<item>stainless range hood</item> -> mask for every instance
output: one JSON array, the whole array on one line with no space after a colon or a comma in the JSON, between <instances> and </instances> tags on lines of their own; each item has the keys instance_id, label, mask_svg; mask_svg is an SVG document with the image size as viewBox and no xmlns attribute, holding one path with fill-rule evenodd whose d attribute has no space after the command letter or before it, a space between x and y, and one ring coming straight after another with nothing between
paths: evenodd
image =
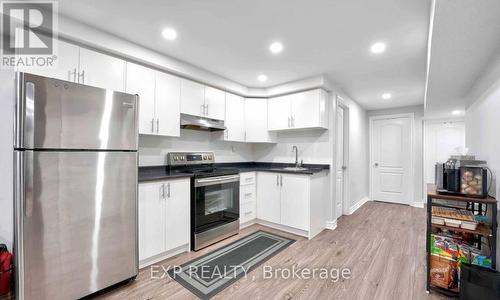
<instances>
[{"instance_id":1,"label":"stainless range hood","mask_svg":"<svg viewBox=\"0 0 500 300\"><path fill-rule=\"evenodd\" d=\"M180 114L180 127L183 129L201 130L206 131L222 131L226 130L224 123L224 121L220 120L216 120L212 119L189 115L185 114Z\"/></svg>"}]
</instances>

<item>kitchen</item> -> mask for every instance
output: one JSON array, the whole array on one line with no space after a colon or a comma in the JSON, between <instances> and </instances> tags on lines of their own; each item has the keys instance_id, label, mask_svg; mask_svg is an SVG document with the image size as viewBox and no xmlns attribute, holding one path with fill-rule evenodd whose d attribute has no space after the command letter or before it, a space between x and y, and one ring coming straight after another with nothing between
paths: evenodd
<instances>
[{"instance_id":1,"label":"kitchen","mask_svg":"<svg viewBox=\"0 0 500 300\"><path fill-rule=\"evenodd\" d=\"M436 179L429 175L436 162L465 148L466 106L436 104L439 97L433 87L443 80L426 63L433 19L436 24L435 56L445 61L440 52L447 27L430 13L437 8L450 14L448 6L430 1L394 4L382 0L375 8L382 14L385 8L402 14L372 33L360 33L361 26L338 38L347 44L334 53L345 60L322 68L320 62L331 58L327 51L305 49L295 31L301 32L299 23L286 29L273 21L272 11L285 6L277 2L263 15L276 33L237 39L225 49L226 38L208 32L218 29L231 36L248 26L266 4L246 5L247 15L229 3L203 4L189 1L183 4L153 2L146 8L131 0L120 10L111 1L89 4L82 1L58 1L54 31L42 27L32 32L42 41L52 40L57 66L53 68L16 65L16 69L1 70L3 103L1 140L10 141L2 146L3 181L1 240L13 254L12 280L18 299L69 299L85 297L147 297L172 298L251 297L285 297L288 293L273 295L273 280L294 296L299 291L281 277L266 281L261 272L267 267L294 264L309 268L322 266L340 269L346 265L329 257L342 256L347 262L351 297L362 298L370 294L370 286L355 290L364 267L372 280L396 282L390 275L376 276L376 263L354 265L347 253L363 256L362 246L376 245L375 256L388 252L382 235L400 234L385 222L385 213L404 224L418 259L407 260L406 269L424 261L425 247L417 228L424 228L426 185ZM191 266L227 267L231 263L242 267L230 276L193 279ZM446 151L428 153L425 145L438 144L439 126L458 128L457 135L447 139ZM389 32L393 24L411 24L414 31L411 47L403 37L409 32ZM334 12L338 8L353 15L357 8L346 3L330 4L323 2L317 7ZM384 178L383 160L401 164L401 170L391 170L401 181ZM152 277L153 270L174 265L181 269L159 280ZM328 293L325 281L298 280L300 286L314 284L323 299ZM385 140L373 132L388 127L391 134L401 131L400 140ZM401 61L399 76L385 57L395 51L394 61ZM413 292L425 298L426 287L420 282ZM319 28L328 23L318 17L308 28ZM151 18L154 22L146 24L129 20L134 11L138 20ZM232 17L220 24L211 19L224 13ZM116 10L117 20L107 24L106 14ZM403 216L418 219L415 227L403 222ZM365 236L367 243L350 243L354 236ZM478 70L461 75L472 79L482 73ZM484 49L484 58L497 49L492 45ZM348 54L355 44L364 48L353 52L354 61ZM337 43L326 43L323 48L333 52ZM247 23L237 23L235 17L245 15ZM317 55L317 60L309 66L305 59ZM298 11L284 10L280 14L294 16ZM210 31L201 29L203 21L212 25ZM479 12L495 11L485 4ZM388 70L386 81L376 75ZM81 253L81 262L69 264ZM300 8L311 9L305 3L296 3ZM496 34L492 28L483 38ZM188 22L189 18L200 18L200 22ZM163 15L154 11L176 11ZM419 87L404 85L410 80ZM395 260L386 259L389 269ZM479 156L481 151L467 143ZM312 298L315 292L306 293L305 298ZM471 25L481 28L481 20ZM235 290L241 282L246 288Z\"/></svg>"}]
</instances>

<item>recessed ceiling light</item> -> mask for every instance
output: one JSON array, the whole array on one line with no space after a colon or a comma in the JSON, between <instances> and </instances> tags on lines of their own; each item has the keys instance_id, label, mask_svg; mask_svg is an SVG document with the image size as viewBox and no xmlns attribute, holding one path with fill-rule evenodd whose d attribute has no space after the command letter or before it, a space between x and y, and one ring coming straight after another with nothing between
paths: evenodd
<instances>
[{"instance_id":1,"label":"recessed ceiling light","mask_svg":"<svg viewBox=\"0 0 500 300\"><path fill-rule=\"evenodd\" d=\"M382 94L382 99L387 100L391 99L392 98L392 94L390 93L386 93Z\"/></svg>"},{"instance_id":2,"label":"recessed ceiling light","mask_svg":"<svg viewBox=\"0 0 500 300\"><path fill-rule=\"evenodd\" d=\"M177 33L175 29L171 28L165 28L164 30L163 28L162 35L163 37L168 40L175 40L177 37Z\"/></svg>"},{"instance_id":3,"label":"recessed ceiling light","mask_svg":"<svg viewBox=\"0 0 500 300\"><path fill-rule=\"evenodd\" d=\"M453 109L452 114L456 116L462 115L462 111L460 110L454 110Z\"/></svg>"},{"instance_id":4,"label":"recessed ceiling light","mask_svg":"<svg viewBox=\"0 0 500 300\"><path fill-rule=\"evenodd\" d=\"M269 46L269 50L273 53L276 54L282 52L283 48L283 47L282 43L278 42L274 42Z\"/></svg>"},{"instance_id":5,"label":"recessed ceiling light","mask_svg":"<svg viewBox=\"0 0 500 300\"><path fill-rule=\"evenodd\" d=\"M261 74L258 76L258 80L261 82L263 82L267 81L268 78L267 75L263 74Z\"/></svg>"},{"instance_id":6,"label":"recessed ceiling light","mask_svg":"<svg viewBox=\"0 0 500 300\"><path fill-rule=\"evenodd\" d=\"M385 52L386 48L387 47L385 43L381 42L377 42L373 44L372 44L370 48L371 52L375 54L379 54Z\"/></svg>"}]
</instances>

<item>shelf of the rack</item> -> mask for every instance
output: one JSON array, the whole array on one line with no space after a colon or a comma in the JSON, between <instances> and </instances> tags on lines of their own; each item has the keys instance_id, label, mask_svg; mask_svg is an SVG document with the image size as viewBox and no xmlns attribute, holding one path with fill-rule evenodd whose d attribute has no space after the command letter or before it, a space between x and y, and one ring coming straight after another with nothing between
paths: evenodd
<instances>
[{"instance_id":1,"label":"shelf of the rack","mask_svg":"<svg viewBox=\"0 0 500 300\"><path fill-rule=\"evenodd\" d=\"M449 230L463 232L488 237L492 235L492 233L491 229L487 226L483 224L478 224L476 230L472 230L468 229L454 227L443 225L436 224L432 224L431 223L432 227L441 229L445 230Z\"/></svg>"}]
</instances>

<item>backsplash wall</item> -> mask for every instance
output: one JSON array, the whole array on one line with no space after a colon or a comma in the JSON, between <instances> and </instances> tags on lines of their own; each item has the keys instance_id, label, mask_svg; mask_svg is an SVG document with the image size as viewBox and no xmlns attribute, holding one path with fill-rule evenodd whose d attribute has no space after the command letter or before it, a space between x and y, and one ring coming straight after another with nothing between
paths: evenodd
<instances>
[{"instance_id":1,"label":"backsplash wall","mask_svg":"<svg viewBox=\"0 0 500 300\"><path fill-rule=\"evenodd\" d=\"M168 152L174 152L178 151L182 152L197 151L211 151L215 153L216 162L237 162L254 161L254 157L252 145L243 143L221 141L217 140L215 135L209 132L181 129L181 137L167 137L144 135L139 135L139 166L166 165L166 156Z\"/></svg>"}]
</instances>

